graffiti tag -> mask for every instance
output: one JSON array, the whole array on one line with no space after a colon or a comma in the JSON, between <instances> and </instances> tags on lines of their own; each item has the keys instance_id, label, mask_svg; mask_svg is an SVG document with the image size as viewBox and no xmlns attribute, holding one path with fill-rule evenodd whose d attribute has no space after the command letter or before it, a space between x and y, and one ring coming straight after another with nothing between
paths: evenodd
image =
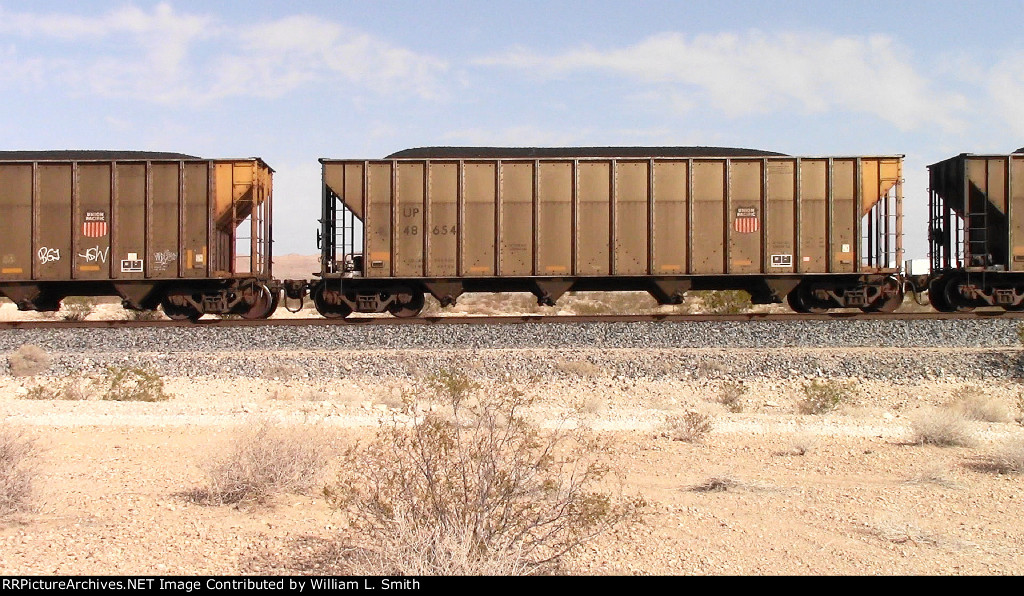
<instances>
[{"instance_id":1,"label":"graffiti tag","mask_svg":"<svg viewBox=\"0 0 1024 596\"><path fill-rule=\"evenodd\" d=\"M163 271L168 268L169 264L177 260L177 253L169 250L153 253L153 269L159 271Z\"/></svg>"},{"instance_id":2,"label":"graffiti tag","mask_svg":"<svg viewBox=\"0 0 1024 596\"><path fill-rule=\"evenodd\" d=\"M84 254L78 254L79 257L85 259L88 263L97 262L106 263L109 253L109 247L103 249L99 246L87 249Z\"/></svg>"},{"instance_id":3,"label":"graffiti tag","mask_svg":"<svg viewBox=\"0 0 1024 596\"><path fill-rule=\"evenodd\" d=\"M61 261L60 250L55 248L41 247L37 253L38 258L41 264L46 264L52 262Z\"/></svg>"},{"instance_id":4,"label":"graffiti tag","mask_svg":"<svg viewBox=\"0 0 1024 596\"><path fill-rule=\"evenodd\" d=\"M153 256L153 260L158 264L167 264L176 260L177 260L177 253L169 250L164 251L155 253Z\"/></svg>"}]
</instances>

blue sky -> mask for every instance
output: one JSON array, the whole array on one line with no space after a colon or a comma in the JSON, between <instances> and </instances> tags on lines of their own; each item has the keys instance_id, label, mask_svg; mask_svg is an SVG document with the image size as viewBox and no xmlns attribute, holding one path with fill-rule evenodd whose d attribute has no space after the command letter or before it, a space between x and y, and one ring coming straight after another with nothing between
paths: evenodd
<instances>
[{"instance_id":1,"label":"blue sky","mask_svg":"<svg viewBox=\"0 0 1024 596\"><path fill-rule=\"evenodd\" d=\"M926 165L962 152L1006 153L1024 145L1024 0L965 2L800 2L796 1L536 2L344 2L12 2L0 0L0 149L135 149L177 151L208 157L261 156L275 168L275 252L315 254L315 221L319 215L319 158L375 158L406 147L433 145L716 145L761 148L797 155L905 154L905 204L908 257L925 257Z\"/></svg>"}]
</instances>

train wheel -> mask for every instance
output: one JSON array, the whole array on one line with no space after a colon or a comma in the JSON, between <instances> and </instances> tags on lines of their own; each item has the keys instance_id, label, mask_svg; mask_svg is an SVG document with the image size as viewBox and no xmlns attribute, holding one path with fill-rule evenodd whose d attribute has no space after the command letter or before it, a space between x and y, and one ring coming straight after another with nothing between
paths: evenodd
<instances>
[{"instance_id":1,"label":"train wheel","mask_svg":"<svg viewBox=\"0 0 1024 596\"><path fill-rule=\"evenodd\" d=\"M965 300L959 290L959 279L953 278L946 284L944 289L946 301L951 307L953 312L970 312L974 310L974 306L966 304Z\"/></svg>"},{"instance_id":2,"label":"train wheel","mask_svg":"<svg viewBox=\"0 0 1024 596\"><path fill-rule=\"evenodd\" d=\"M414 317L420 314L425 304L425 296L423 292L418 290L411 290L403 288L396 293L396 301L388 307L389 312L395 317L404 318Z\"/></svg>"},{"instance_id":3,"label":"train wheel","mask_svg":"<svg viewBox=\"0 0 1024 596\"><path fill-rule=\"evenodd\" d=\"M257 288L259 295L253 305L249 310L242 314L243 318L250 319L265 319L272 315L277 306L277 301L272 293L266 285L260 284Z\"/></svg>"},{"instance_id":4,"label":"train wheel","mask_svg":"<svg viewBox=\"0 0 1024 596\"><path fill-rule=\"evenodd\" d=\"M190 320L194 322L198 320L202 315L202 313L190 305L180 306L172 304L166 297L161 303L161 308L166 316L173 320Z\"/></svg>"},{"instance_id":5,"label":"train wheel","mask_svg":"<svg viewBox=\"0 0 1024 596\"><path fill-rule=\"evenodd\" d=\"M955 310L951 304L947 301L946 294L946 284L944 279L938 278L930 282L928 286L928 297L929 301L935 310L942 312L954 312Z\"/></svg>"},{"instance_id":6,"label":"train wheel","mask_svg":"<svg viewBox=\"0 0 1024 596\"><path fill-rule=\"evenodd\" d=\"M1015 305L1002 305L1003 309L1011 312L1024 311L1024 301L1019 304ZM1018 287L1020 286L1012 288L1014 292L1018 296L1024 293L1024 287Z\"/></svg>"},{"instance_id":7,"label":"train wheel","mask_svg":"<svg viewBox=\"0 0 1024 596\"><path fill-rule=\"evenodd\" d=\"M327 301L325 295L325 288L322 284L316 286L312 293L312 297L314 305L319 313L326 318L334 319L347 317L352 311L350 307L345 303L333 304Z\"/></svg>"},{"instance_id":8,"label":"train wheel","mask_svg":"<svg viewBox=\"0 0 1024 596\"><path fill-rule=\"evenodd\" d=\"M902 288L897 280L887 279L885 285L891 289L892 294L886 297L881 297L869 306L861 308L865 312L883 312L888 313L895 312L903 302L904 298L904 293Z\"/></svg>"},{"instance_id":9,"label":"train wheel","mask_svg":"<svg viewBox=\"0 0 1024 596\"><path fill-rule=\"evenodd\" d=\"M932 305L937 311L950 313L955 312L968 312L973 310L973 307L963 304L961 295L958 290L958 280L954 278L941 277L929 283L929 300Z\"/></svg>"},{"instance_id":10,"label":"train wheel","mask_svg":"<svg viewBox=\"0 0 1024 596\"><path fill-rule=\"evenodd\" d=\"M800 300L796 288L795 288L787 294L787 302L792 310L798 313L806 313L808 312Z\"/></svg>"},{"instance_id":11,"label":"train wheel","mask_svg":"<svg viewBox=\"0 0 1024 596\"><path fill-rule=\"evenodd\" d=\"M826 313L829 309L818 300L814 298L810 291L810 287L803 284L800 284L787 295L787 301L790 307L796 312L804 314L817 314Z\"/></svg>"}]
</instances>

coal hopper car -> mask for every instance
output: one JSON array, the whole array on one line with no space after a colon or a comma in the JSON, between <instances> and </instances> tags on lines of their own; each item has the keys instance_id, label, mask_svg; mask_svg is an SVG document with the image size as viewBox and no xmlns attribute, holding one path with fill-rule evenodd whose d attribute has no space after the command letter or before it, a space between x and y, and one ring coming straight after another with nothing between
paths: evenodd
<instances>
[{"instance_id":1,"label":"coal hopper car","mask_svg":"<svg viewBox=\"0 0 1024 596\"><path fill-rule=\"evenodd\" d=\"M647 291L661 304L679 303L689 290L746 290L756 304L786 301L798 312L816 312L843 307L893 311L904 297L898 264L902 261L902 156L800 157L743 149L696 147L528 148L476 148L430 147L403 151L383 159L322 159L321 272L310 290L317 309L326 317L343 317L353 312L388 312L397 316L417 316L428 293L447 306L465 292L532 292L541 304L552 304L567 291Z\"/></svg>"},{"instance_id":2,"label":"coal hopper car","mask_svg":"<svg viewBox=\"0 0 1024 596\"><path fill-rule=\"evenodd\" d=\"M181 154L144 152L53 151L49 152L0 152L0 219L4 227L0 239L0 294L14 301L21 310L55 311L66 296L118 296L126 308L144 310L160 307L173 319L195 319L206 313L235 314L255 318L266 317L275 309L277 292L271 269L271 219L272 169L260 159L203 159Z\"/></svg>"},{"instance_id":3,"label":"coal hopper car","mask_svg":"<svg viewBox=\"0 0 1024 596\"><path fill-rule=\"evenodd\" d=\"M995 155L961 154L929 166L929 208L930 276L926 279L929 299L936 310L948 312L990 306L1002 307L1007 310L1024 310L1024 147L1015 153Z\"/></svg>"}]
</instances>

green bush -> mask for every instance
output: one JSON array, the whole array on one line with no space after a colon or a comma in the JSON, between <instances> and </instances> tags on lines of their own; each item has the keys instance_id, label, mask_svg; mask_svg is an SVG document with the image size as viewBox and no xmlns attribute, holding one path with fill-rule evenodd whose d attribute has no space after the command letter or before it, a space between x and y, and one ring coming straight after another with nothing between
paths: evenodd
<instances>
[{"instance_id":1,"label":"green bush","mask_svg":"<svg viewBox=\"0 0 1024 596\"><path fill-rule=\"evenodd\" d=\"M47 382L41 382L30 387L23 398L31 400L54 400L77 401L87 400L91 398L93 391L93 382L89 379L68 378L61 380L51 380Z\"/></svg>"},{"instance_id":2,"label":"green bush","mask_svg":"<svg viewBox=\"0 0 1024 596\"><path fill-rule=\"evenodd\" d=\"M800 414L822 414L833 410L841 404L848 401L852 398L854 390L854 384L831 380L812 380L810 384L803 387L804 398L796 405Z\"/></svg>"},{"instance_id":3,"label":"green bush","mask_svg":"<svg viewBox=\"0 0 1024 596\"><path fill-rule=\"evenodd\" d=\"M751 307L751 298L748 292L741 290L722 290L718 291L694 291L691 295L698 296L702 299L703 306L702 311L707 313L716 314L737 314L745 312Z\"/></svg>"},{"instance_id":4,"label":"green bush","mask_svg":"<svg viewBox=\"0 0 1024 596\"><path fill-rule=\"evenodd\" d=\"M170 400L170 395L165 392L163 379L156 372L140 367L122 366L124 367L109 367L106 374L107 390L102 396L102 400L121 401L132 401L153 402Z\"/></svg>"},{"instance_id":5,"label":"green bush","mask_svg":"<svg viewBox=\"0 0 1024 596\"><path fill-rule=\"evenodd\" d=\"M134 321L150 321L163 320L165 318L162 312L158 310L142 310L126 309L124 315L125 320Z\"/></svg>"},{"instance_id":6,"label":"green bush","mask_svg":"<svg viewBox=\"0 0 1024 596\"><path fill-rule=\"evenodd\" d=\"M67 321L82 321L86 319L88 315L92 313L95 307L96 303L93 298L77 296L65 297L61 302L61 308L62 318Z\"/></svg>"}]
</instances>

